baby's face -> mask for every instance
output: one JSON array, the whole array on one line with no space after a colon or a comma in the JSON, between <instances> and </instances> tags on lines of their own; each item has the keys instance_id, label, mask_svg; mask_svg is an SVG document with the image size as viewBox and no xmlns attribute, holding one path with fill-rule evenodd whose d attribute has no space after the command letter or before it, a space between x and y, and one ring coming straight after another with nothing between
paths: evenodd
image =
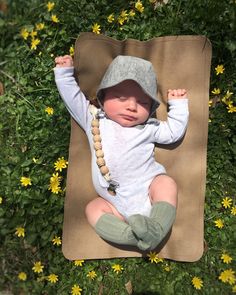
<instances>
[{"instance_id":1,"label":"baby's face","mask_svg":"<svg viewBox=\"0 0 236 295\"><path fill-rule=\"evenodd\" d=\"M145 94L137 83L131 80L125 80L125 81L115 86L106 89L104 99L103 107L106 114L109 118L124 127L130 127L144 123L148 119L150 112L152 100L147 94Z\"/></svg>"}]
</instances>

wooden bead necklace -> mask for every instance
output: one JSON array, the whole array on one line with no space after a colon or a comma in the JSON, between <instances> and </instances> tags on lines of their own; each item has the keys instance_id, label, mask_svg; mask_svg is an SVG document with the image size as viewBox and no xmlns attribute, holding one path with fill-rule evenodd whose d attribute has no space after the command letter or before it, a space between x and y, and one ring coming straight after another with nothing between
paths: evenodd
<instances>
[{"instance_id":1,"label":"wooden bead necklace","mask_svg":"<svg viewBox=\"0 0 236 295\"><path fill-rule=\"evenodd\" d=\"M100 133L99 125L100 125L99 121L99 117L98 115L99 111L94 105L90 105L89 108L90 108L90 112L93 118L91 122L91 130L93 137L93 146L95 150L95 154L97 159L96 162L101 173L105 180L109 183L109 188L108 186L107 191L113 196L117 195L116 194L116 189L119 185L118 183L112 180L110 174L109 169L106 164L104 157L104 153L102 149L102 139Z\"/></svg>"}]
</instances>

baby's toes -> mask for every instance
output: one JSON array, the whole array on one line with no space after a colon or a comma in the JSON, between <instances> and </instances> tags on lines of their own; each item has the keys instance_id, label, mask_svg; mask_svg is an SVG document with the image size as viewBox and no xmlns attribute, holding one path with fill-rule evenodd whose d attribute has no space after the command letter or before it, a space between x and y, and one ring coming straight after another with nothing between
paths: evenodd
<instances>
[{"instance_id":1,"label":"baby's toes","mask_svg":"<svg viewBox=\"0 0 236 295\"><path fill-rule=\"evenodd\" d=\"M139 239L143 239L147 233L148 230L145 218L141 215L139 214L135 214L137 215L133 215L128 218L128 222L131 227L132 230L136 235Z\"/></svg>"},{"instance_id":2,"label":"baby's toes","mask_svg":"<svg viewBox=\"0 0 236 295\"><path fill-rule=\"evenodd\" d=\"M145 251L149 250L151 246L152 245L150 245L146 242L142 240L139 240L137 244L137 246L140 250Z\"/></svg>"}]
</instances>

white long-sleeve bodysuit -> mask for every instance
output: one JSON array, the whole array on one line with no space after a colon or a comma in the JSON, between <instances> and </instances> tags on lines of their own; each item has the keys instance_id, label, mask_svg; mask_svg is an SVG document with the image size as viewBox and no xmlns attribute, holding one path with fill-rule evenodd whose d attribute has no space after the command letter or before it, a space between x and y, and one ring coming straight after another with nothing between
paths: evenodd
<instances>
[{"instance_id":1,"label":"white long-sleeve bodysuit","mask_svg":"<svg viewBox=\"0 0 236 295\"><path fill-rule=\"evenodd\" d=\"M165 169L162 165L155 161L154 154L154 147L155 143L167 144L175 142L183 136L186 130L188 119L188 99L177 99L169 100L169 109L167 121L149 120L144 124L133 127L123 127L111 120L102 112L100 116L100 131L104 156L107 165L112 179L119 184L115 196L110 195L107 189L109 185L102 175L96 163L96 157L93 145L93 137L91 131L91 124L92 116L89 110L89 102L80 89L74 77L74 67L68 68L54 68L55 78L58 90L67 108L71 115L84 130L88 138L92 155L92 178L94 186L98 194L109 202L126 218L134 214L140 214L149 216L151 205L148 193L149 187L153 179L160 174L166 173Z\"/></svg>"}]
</instances>

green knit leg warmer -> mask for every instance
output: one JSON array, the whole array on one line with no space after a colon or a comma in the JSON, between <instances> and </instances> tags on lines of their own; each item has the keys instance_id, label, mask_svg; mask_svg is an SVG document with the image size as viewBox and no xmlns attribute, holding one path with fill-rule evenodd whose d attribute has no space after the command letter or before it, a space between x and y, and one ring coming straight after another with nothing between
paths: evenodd
<instances>
[{"instance_id":1,"label":"green knit leg warmer","mask_svg":"<svg viewBox=\"0 0 236 295\"><path fill-rule=\"evenodd\" d=\"M138 240L135 236L129 224L128 224L112 214L106 213L100 217L95 226L95 230L99 236L106 240L117 244L124 245L130 245L137 246Z\"/></svg>"},{"instance_id":2,"label":"green knit leg warmer","mask_svg":"<svg viewBox=\"0 0 236 295\"><path fill-rule=\"evenodd\" d=\"M136 236L140 239L137 245L139 248L143 250L143 242L145 245L149 245L149 250L155 249L165 237L170 230L174 222L176 214L176 208L172 205L170 203L161 201L154 204L151 210L150 217L147 217L139 214L133 215L128 218L128 222Z\"/></svg>"}]
</instances>

